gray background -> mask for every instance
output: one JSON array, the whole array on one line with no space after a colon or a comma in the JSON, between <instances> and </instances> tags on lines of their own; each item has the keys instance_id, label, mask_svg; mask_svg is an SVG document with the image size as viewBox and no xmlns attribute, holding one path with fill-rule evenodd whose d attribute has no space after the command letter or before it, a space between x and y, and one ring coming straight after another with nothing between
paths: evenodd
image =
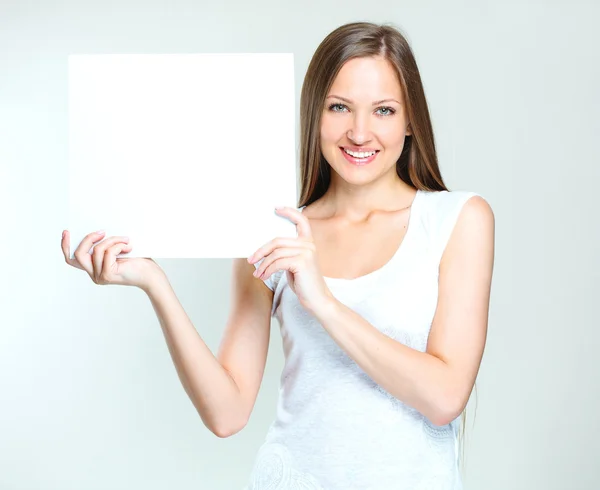
<instances>
[{"instance_id":1,"label":"gray background","mask_svg":"<svg viewBox=\"0 0 600 490\"><path fill-rule=\"evenodd\" d=\"M393 23L405 33L416 54L431 110L443 176L450 188L477 191L487 198L495 212L497 241L488 341L475 395L469 404L465 489L598 489L600 448L598 367L595 357L600 339L597 303L600 276L597 186L600 172L598 143L600 98L598 6L582 2L491 3L372 1L235 2L77 1L32 2L4 0L0 5L0 396L0 489L237 489L245 485L256 451L275 412L279 374L283 362L279 332L275 321L264 381L249 425L235 437L219 440L205 428L180 384L151 304L141 290L117 286L97 287L84 272L66 266L58 244L68 215L67 108L67 55L73 53L289 52L295 53L297 105L302 79L312 53L326 34L343 23L359 20ZM159 260L193 323L214 352L218 347L228 310L231 260ZM260 187L260 176L248 185Z\"/></svg>"}]
</instances>

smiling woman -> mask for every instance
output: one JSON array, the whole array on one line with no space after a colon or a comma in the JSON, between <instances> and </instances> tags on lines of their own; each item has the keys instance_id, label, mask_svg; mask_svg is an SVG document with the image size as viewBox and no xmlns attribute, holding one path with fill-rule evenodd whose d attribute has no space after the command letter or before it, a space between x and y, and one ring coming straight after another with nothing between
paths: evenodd
<instances>
[{"instance_id":1,"label":"smiling woman","mask_svg":"<svg viewBox=\"0 0 600 490\"><path fill-rule=\"evenodd\" d=\"M297 225L298 238L276 238L257 250L248 260L257 269L254 273L272 294L269 308L280 323L285 356L277 414L257 457L248 490L301 488L306 489L391 488L453 490L463 488L460 472L460 420L476 379L485 344L494 249L494 216L487 202L474 192L448 191L440 174L427 105L414 56L404 37L394 27L354 22L334 30L317 49L307 71L301 94L301 211L289 208L276 211ZM234 365L231 355L221 357Z\"/></svg>"},{"instance_id":2,"label":"smiling woman","mask_svg":"<svg viewBox=\"0 0 600 490\"><path fill-rule=\"evenodd\" d=\"M138 286L148 294L161 326L180 380L206 427L219 437L228 437L243 429L252 413L265 368L272 315L280 322L285 359L276 417L257 455L248 490L425 489L460 490L459 421L476 379L485 344L494 251L494 216L486 201L473 192L447 190L440 175L428 109L414 56L404 37L393 27L355 22L336 29L316 48L301 91L301 210L283 207L276 212L297 225L296 238L274 238L247 259L234 259L230 313L218 354L214 356L188 318L161 268L151 259L116 259L119 253L132 250L126 237L111 237L89 249L104 236L96 232L85 237L70 259L68 232L60 242L67 264L85 270L96 283Z\"/></svg>"}]
</instances>

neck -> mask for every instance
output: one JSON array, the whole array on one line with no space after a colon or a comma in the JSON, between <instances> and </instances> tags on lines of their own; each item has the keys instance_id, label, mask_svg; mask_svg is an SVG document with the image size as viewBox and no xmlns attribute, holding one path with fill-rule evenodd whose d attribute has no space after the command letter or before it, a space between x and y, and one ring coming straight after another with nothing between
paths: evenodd
<instances>
[{"instance_id":1,"label":"neck","mask_svg":"<svg viewBox=\"0 0 600 490\"><path fill-rule=\"evenodd\" d=\"M416 192L414 188L403 181L394 173L394 178L384 179L365 185L350 185L337 176L332 175L332 180L327 191L323 197L323 209L327 209L327 215L342 217L352 221L358 221L365 220L376 211L394 211L410 206Z\"/></svg>"}]
</instances>

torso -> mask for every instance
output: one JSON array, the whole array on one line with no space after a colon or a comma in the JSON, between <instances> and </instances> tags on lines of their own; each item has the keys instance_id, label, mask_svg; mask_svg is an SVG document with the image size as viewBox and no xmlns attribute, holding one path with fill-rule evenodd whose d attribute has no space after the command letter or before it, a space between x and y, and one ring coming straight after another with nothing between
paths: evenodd
<instances>
[{"instance_id":1,"label":"torso","mask_svg":"<svg viewBox=\"0 0 600 490\"><path fill-rule=\"evenodd\" d=\"M389 393L372 379L332 338L314 315L303 308L287 281L287 274L282 269L265 280L274 294L271 314L279 321L285 362L280 379L280 393L276 416L256 457L248 490L303 488L307 490L339 490L351 488L395 488L457 490L461 488L458 439L460 417L445 426L434 425L422 414ZM383 334L419 352L426 352L429 333L437 307L440 256L462 205L475 193L457 191L453 192L418 192L412 206L404 211L381 213L359 225L327 217L323 206L319 215L318 201L303 210L309 220L327 285L338 300L363 318Z\"/></svg>"},{"instance_id":2,"label":"torso","mask_svg":"<svg viewBox=\"0 0 600 490\"><path fill-rule=\"evenodd\" d=\"M326 277L351 279L363 276L381 268L387 264L402 244L410 220L411 208L389 211L378 211L373 213L362 222L351 222L345 218L328 215L321 203L316 201L303 209L302 213L308 218L317 252L318 265L322 275Z\"/></svg>"}]
</instances>

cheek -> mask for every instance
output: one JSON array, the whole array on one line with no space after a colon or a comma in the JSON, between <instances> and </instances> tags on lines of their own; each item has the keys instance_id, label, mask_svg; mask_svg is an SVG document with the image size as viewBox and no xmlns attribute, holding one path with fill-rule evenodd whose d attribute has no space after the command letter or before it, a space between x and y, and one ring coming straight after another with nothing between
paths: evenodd
<instances>
[{"instance_id":1,"label":"cheek","mask_svg":"<svg viewBox=\"0 0 600 490\"><path fill-rule=\"evenodd\" d=\"M389 147L399 147L403 145L406 136L402 132L402 126L394 124L395 125L387 125L382 125L377 133L378 136L383 145Z\"/></svg>"},{"instance_id":2,"label":"cheek","mask_svg":"<svg viewBox=\"0 0 600 490\"><path fill-rule=\"evenodd\" d=\"M343 134L343 123L336 118L329 117L329 114L324 114L321 121L321 129L320 134L322 142L327 143L337 142Z\"/></svg>"}]
</instances>

